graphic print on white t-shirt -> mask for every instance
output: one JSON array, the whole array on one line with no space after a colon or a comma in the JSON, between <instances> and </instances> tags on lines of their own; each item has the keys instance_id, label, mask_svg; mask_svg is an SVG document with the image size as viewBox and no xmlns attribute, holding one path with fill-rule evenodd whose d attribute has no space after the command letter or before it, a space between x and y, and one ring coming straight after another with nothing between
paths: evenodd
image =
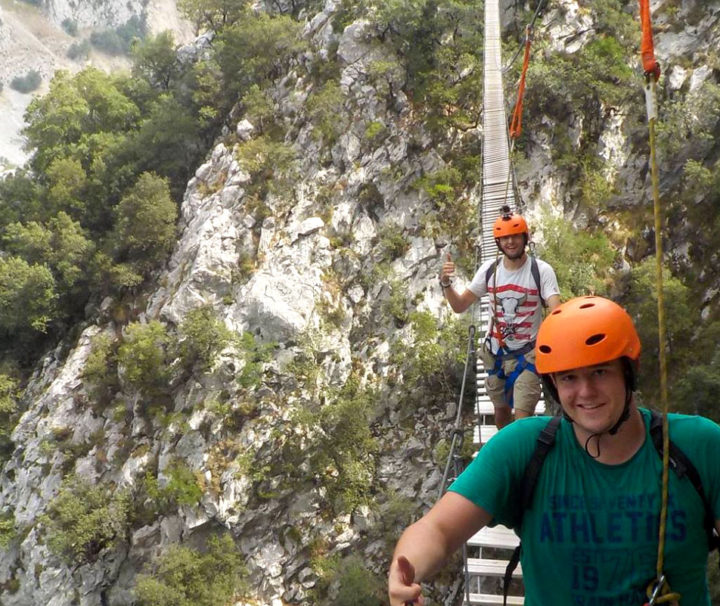
<instances>
[{"instance_id":1,"label":"graphic print on white t-shirt","mask_svg":"<svg viewBox=\"0 0 720 606\"><path fill-rule=\"evenodd\" d=\"M496 288L489 286L490 305L494 307L494 320L493 335L496 339L500 337L508 349L517 349L533 339L535 318L539 303L539 294L536 288L531 288L513 283L509 283Z\"/></svg>"}]
</instances>

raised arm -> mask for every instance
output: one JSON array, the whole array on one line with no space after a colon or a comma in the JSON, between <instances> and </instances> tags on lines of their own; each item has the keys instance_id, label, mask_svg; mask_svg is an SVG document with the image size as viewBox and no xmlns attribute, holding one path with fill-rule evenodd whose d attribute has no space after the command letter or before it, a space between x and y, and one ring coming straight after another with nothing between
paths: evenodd
<instances>
[{"instance_id":1,"label":"raised arm","mask_svg":"<svg viewBox=\"0 0 720 606\"><path fill-rule=\"evenodd\" d=\"M477 296L469 290L465 289L462 293L458 293L452 286L452 281L455 276L455 265L450 254L447 253L440 275L440 283L444 296L454 312L461 313L467 310L471 304L477 301Z\"/></svg>"},{"instance_id":2,"label":"raised arm","mask_svg":"<svg viewBox=\"0 0 720 606\"><path fill-rule=\"evenodd\" d=\"M448 558L457 550L474 534L493 518L490 514L464 497L456 493L447 492L425 516L407 528L399 539L395 549L388 577L388 590L391 606L404 606L406 602L422 603L420 582L424 581L441 568Z\"/></svg>"}]
</instances>

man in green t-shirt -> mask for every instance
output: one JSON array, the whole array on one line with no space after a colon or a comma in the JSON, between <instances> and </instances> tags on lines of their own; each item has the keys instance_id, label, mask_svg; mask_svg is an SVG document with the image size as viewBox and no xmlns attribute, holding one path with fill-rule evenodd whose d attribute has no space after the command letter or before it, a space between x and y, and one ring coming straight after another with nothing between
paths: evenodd
<instances>
[{"instance_id":1,"label":"man in green t-shirt","mask_svg":"<svg viewBox=\"0 0 720 606\"><path fill-rule=\"evenodd\" d=\"M641 344L629 315L615 303L600 297L579 297L559 306L543 322L536 341L536 364L546 386L562 404L563 418L538 476L530 508L520 512L522 478L540 433L547 424L547 417L524 418L498 432L431 510L403 533L396 547L389 572L390 605L423 604L420 584L441 567L450 555L485 525L503 524L513 528L523 541L521 560L527 606L640 606L647 601L646 591L656 574L661 495L662 461L649 436L650 411L637 407L633 395ZM681 605L710 606L706 573L709 546L703 501L690 480L670 472L663 570L668 582L663 591L680 594ZM668 416L670 438L697 469L716 529L720 533L720 426L702 417L673 414Z\"/></svg>"}]
</instances>

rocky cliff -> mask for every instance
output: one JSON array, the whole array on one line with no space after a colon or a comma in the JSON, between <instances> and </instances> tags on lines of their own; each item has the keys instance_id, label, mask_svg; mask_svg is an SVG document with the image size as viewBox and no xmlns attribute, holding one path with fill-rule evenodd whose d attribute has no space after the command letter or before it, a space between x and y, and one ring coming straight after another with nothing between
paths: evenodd
<instances>
[{"instance_id":1,"label":"rocky cliff","mask_svg":"<svg viewBox=\"0 0 720 606\"><path fill-rule=\"evenodd\" d=\"M7 606L125 605L133 603L137 574L172 543L203 545L205 538L222 530L230 533L247 566L250 589L241 604L314 604L321 577L318 559L357 554L381 580L398 528L432 504L438 493L442 467L441 444L453 428L459 362L445 370L445 384L423 382L421 361L427 347L420 324L429 317L442 332L455 330L436 283L441 251L453 235L427 226L443 210L419 180L447 168L450 151L479 145L482 127L474 125L433 138L418 120L401 71L387 70L378 78L378 66L392 64L394 48L380 42L373 24L358 20L335 32L331 21L341 7L333 1L306 22L304 36L313 42L321 59L336 52L341 96L334 119L341 128L330 146L303 109L314 85L303 65L279 78L269 94L288 129L285 144L293 158L283 167L277 157L264 163L240 151L261 136L261 125L239 114L188 183L181 207L180 237L170 260L150 290L127 302L106 301L96 319L43 358L22 398L26 411L12 434L16 449L0 474L1 513L14 519L15 535L0 552L0 600ZM85 371L99 336L115 343L127 337L128 321L145 325L156 321L175 334L189 311L208 305L231 333L246 336L246 348L233 340L205 371L188 373L171 364L170 391L153 398L137 389L122 367L111 395L102 399ZM49 550L47 512L68 477L138 495L147 473L156 474L160 488L170 486L179 463L190 470L203 490L196 502L180 503L127 529L127 534L72 566ZM685 27L661 32L657 40L661 60L670 65L682 56L685 63L668 68L669 92L687 94L718 73L700 62L698 40L705 49L717 48L720 32L717 3ZM531 214L574 212L583 223L567 173L553 167L553 141L547 130L533 132L519 178ZM621 113L608 114L598 129L606 173L623 196L634 197L646 186L645 149L633 142ZM592 26L585 8L569 0L547 11L545 35L568 52L580 52ZM86 25L122 19L141 6L125 2L91 11L88 4L48 4L55 22L71 17ZM459 587L454 579L439 583L436 598L450 604ZM348 505L352 483L369 487L370 498ZM460 192L471 214L481 194L476 186ZM567 133L571 145L580 145L584 131L577 121ZM275 185L258 200L258 180L270 178ZM694 16L697 5L683 1L678 11ZM351 424L353 418L362 424L366 433ZM318 457L318 449L337 449Z\"/></svg>"}]
</instances>

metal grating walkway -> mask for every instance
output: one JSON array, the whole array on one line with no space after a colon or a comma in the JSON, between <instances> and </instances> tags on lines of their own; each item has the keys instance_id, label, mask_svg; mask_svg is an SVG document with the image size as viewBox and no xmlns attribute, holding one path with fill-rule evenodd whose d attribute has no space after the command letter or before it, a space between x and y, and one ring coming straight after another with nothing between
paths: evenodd
<instances>
[{"instance_id":1,"label":"metal grating walkway","mask_svg":"<svg viewBox=\"0 0 720 606\"><path fill-rule=\"evenodd\" d=\"M480 262L495 256L497 251L492 229L495 219L499 216L501 207L505 205L516 208L515 194L512 179L502 71L500 14L498 0L485 0L485 11L483 122L483 167L480 218L482 232L481 239ZM514 532L502 526L481 529L466 545L469 556L467 561L468 583L463 604L469 606L502 604L502 579L508 559L519 540ZM474 445L479 448L495 435L494 408L486 393L484 385L486 374L482 361L478 359L476 378L477 385L476 408L478 423L473 436ZM520 606L524 603L521 569L519 565L513 574L514 580L507 604ZM489 303L487 296L475 306L475 324L482 327L489 313ZM543 414L546 407L541 399L535 413ZM480 344L485 339L481 333Z\"/></svg>"}]
</instances>

